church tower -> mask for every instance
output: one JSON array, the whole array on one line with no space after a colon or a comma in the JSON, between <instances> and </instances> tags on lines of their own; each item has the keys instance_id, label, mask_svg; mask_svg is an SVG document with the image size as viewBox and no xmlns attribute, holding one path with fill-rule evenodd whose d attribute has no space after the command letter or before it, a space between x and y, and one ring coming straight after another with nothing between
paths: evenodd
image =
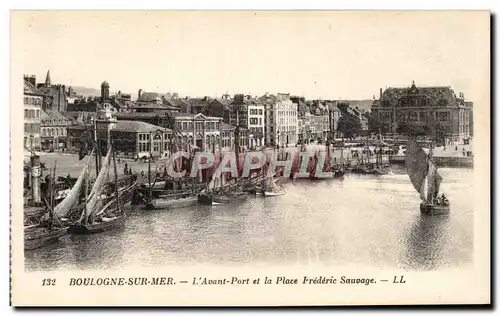
<instances>
[{"instance_id":1,"label":"church tower","mask_svg":"<svg viewBox=\"0 0 500 316\"><path fill-rule=\"evenodd\" d=\"M45 87L50 87L51 85L50 70L48 70L47 73L45 83Z\"/></svg>"},{"instance_id":2,"label":"church tower","mask_svg":"<svg viewBox=\"0 0 500 316\"><path fill-rule=\"evenodd\" d=\"M109 100L109 83L106 81L104 81L101 85L101 102L105 102L105 101Z\"/></svg>"}]
</instances>

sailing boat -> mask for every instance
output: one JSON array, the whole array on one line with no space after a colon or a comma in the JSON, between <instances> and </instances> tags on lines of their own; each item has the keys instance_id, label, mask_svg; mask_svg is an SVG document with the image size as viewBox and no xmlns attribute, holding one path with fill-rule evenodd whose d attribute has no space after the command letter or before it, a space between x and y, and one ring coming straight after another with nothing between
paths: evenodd
<instances>
[{"instance_id":1,"label":"sailing boat","mask_svg":"<svg viewBox=\"0 0 500 316\"><path fill-rule=\"evenodd\" d=\"M138 192L144 203L147 210L162 209L167 209L191 206L197 204L197 196L192 194L191 190L167 190L161 189L153 191L155 186L156 180L151 184L151 168L149 163L148 168L148 190L145 197L143 193Z\"/></svg>"},{"instance_id":2,"label":"sailing boat","mask_svg":"<svg viewBox=\"0 0 500 316\"><path fill-rule=\"evenodd\" d=\"M96 180L93 186L80 217L77 222L73 224L68 228L68 232L74 234L86 234L97 233L123 226L126 218L123 208L123 202L118 190L117 171L114 151L111 146L102 164ZM114 196L110 201L104 193L106 176L110 168L111 155L112 155L114 170Z\"/></svg>"},{"instance_id":3,"label":"sailing boat","mask_svg":"<svg viewBox=\"0 0 500 316\"><path fill-rule=\"evenodd\" d=\"M271 177L267 177L267 182L264 188L263 192L263 196L266 197L276 196L283 195L286 193L282 184L279 185L275 182L278 180L275 180Z\"/></svg>"},{"instance_id":4,"label":"sailing boat","mask_svg":"<svg viewBox=\"0 0 500 316\"><path fill-rule=\"evenodd\" d=\"M406 166L407 172L416 191L419 192L422 202L420 205L421 214L438 215L448 214L450 210L450 203L443 194L440 198L439 195L439 191L442 178L437 171L437 168L432 159L432 145L428 155L412 138L408 142L406 152Z\"/></svg>"},{"instance_id":5,"label":"sailing boat","mask_svg":"<svg viewBox=\"0 0 500 316\"><path fill-rule=\"evenodd\" d=\"M24 227L24 250L33 250L55 242L62 236L66 234L66 229L62 224L54 213L54 191L53 184L55 176L55 167L52 176L51 174L50 189L50 203L44 196L44 200L46 208L40 217L40 222L36 224Z\"/></svg>"},{"instance_id":6,"label":"sailing boat","mask_svg":"<svg viewBox=\"0 0 500 316\"><path fill-rule=\"evenodd\" d=\"M228 203L233 202L241 202L247 199L248 193L243 191L242 182L238 179L227 182L226 174L221 172L220 174L216 174L209 183L200 193L198 196L198 201L200 204L211 205L215 205ZM222 162L223 160L221 155L220 161Z\"/></svg>"}]
</instances>

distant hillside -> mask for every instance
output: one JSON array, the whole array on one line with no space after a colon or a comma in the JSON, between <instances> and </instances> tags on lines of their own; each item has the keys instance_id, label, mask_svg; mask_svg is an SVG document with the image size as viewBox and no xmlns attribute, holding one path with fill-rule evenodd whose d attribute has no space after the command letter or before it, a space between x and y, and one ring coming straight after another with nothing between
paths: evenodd
<instances>
[{"instance_id":1,"label":"distant hillside","mask_svg":"<svg viewBox=\"0 0 500 316\"><path fill-rule=\"evenodd\" d=\"M93 97L100 96L100 89L89 88L85 87L77 86L72 86L71 88L75 91L77 95L82 95L86 97L95 96Z\"/></svg>"},{"instance_id":2,"label":"distant hillside","mask_svg":"<svg viewBox=\"0 0 500 316\"><path fill-rule=\"evenodd\" d=\"M360 111L361 110L370 111L373 103L373 100L369 99L370 100L340 100L337 102L343 103L347 103L353 108L358 107Z\"/></svg>"},{"instance_id":3,"label":"distant hillside","mask_svg":"<svg viewBox=\"0 0 500 316\"><path fill-rule=\"evenodd\" d=\"M89 88L80 86L72 86L72 88L76 93L77 95L81 95L85 97L99 97L101 94L100 89ZM137 98L137 93L133 93L131 94L132 100L136 100ZM110 91L111 96L112 95L116 94L115 93L114 91Z\"/></svg>"}]
</instances>

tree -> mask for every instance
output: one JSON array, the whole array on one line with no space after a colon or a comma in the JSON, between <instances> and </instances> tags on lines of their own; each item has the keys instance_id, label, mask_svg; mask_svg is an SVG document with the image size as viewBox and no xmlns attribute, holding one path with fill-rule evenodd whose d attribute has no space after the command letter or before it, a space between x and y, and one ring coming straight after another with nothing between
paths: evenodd
<instances>
[{"instance_id":1,"label":"tree","mask_svg":"<svg viewBox=\"0 0 500 316\"><path fill-rule=\"evenodd\" d=\"M351 139L360 134L361 130L361 123L359 117L352 114L348 111L349 107L349 103L341 103L337 105L337 106L341 112L341 116L338 123L337 131L342 133L343 136Z\"/></svg>"},{"instance_id":2,"label":"tree","mask_svg":"<svg viewBox=\"0 0 500 316\"><path fill-rule=\"evenodd\" d=\"M389 124L380 120L375 116L374 116L370 114L366 115L368 122L368 129L370 133L380 133L384 134L385 132L389 131Z\"/></svg>"},{"instance_id":3,"label":"tree","mask_svg":"<svg viewBox=\"0 0 500 316\"><path fill-rule=\"evenodd\" d=\"M341 132L344 136L344 137L351 138L351 139L360 134L361 130L361 123L358 117L357 117L346 112L343 112L339 120L338 124L337 131Z\"/></svg>"}]
</instances>

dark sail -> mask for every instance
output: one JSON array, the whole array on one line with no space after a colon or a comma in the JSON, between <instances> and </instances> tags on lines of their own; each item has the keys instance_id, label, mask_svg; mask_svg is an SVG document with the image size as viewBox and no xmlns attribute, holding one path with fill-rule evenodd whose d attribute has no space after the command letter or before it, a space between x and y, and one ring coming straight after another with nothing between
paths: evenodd
<instances>
[{"instance_id":1,"label":"dark sail","mask_svg":"<svg viewBox=\"0 0 500 316\"><path fill-rule=\"evenodd\" d=\"M437 168L432 161L429 161L429 169L433 169L432 175L433 176L429 175L429 181L430 185L428 191L429 191L428 195L428 201L432 201L437 198L437 197L439 193L440 185L442 181L442 177L438 174L437 169Z\"/></svg>"},{"instance_id":2,"label":"dark sail","mask_svg":"<svg viewBox=\"0 0 500 316\"><path fill-rule=\"evenodd\" d=\"M422 190L428 171L428 156L421 147L417 144L415 140L411 139L407 142L406 155L406 166L407 172L414 187L416 191L422 194Z\"/></svg>"}]
</instances>

